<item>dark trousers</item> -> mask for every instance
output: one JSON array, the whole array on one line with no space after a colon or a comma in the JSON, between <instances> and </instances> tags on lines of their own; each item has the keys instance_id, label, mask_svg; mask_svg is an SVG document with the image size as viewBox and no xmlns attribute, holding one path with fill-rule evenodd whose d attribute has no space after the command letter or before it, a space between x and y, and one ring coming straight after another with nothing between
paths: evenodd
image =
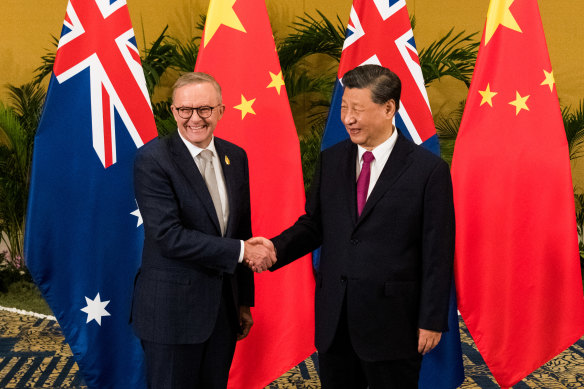
<instances>
[{"instance_id":1,"label":"dark trousers","mask_svg":"<svg viewBox=\"0 0 584 389\"><path fill-rule=\"evenodd\" d=\"M325 352L318 352L321 384L323 389L364 389L368 387L372 389L417 389L422 356L418 355L412 358L395 360L370 362L360 359L354 350L350 339L347 322L346 302L345 301L332 346Z\"/></svg>"},{"instance_id":2,"label":"dark trousers","mask_svg":"<svg viewBox=\"0 0 584 389\"><path fill-rule=\"evenodd\" d=\"M142 345L146 358L146 368L148 389L226 389L228 377L236 342L236 326L233 312L233 303L225 296L230 296L230 289L224 288L222 295L218 318L210 338L206 342L199 344L164 344L142 341Z\"/></svg>"}]
</instances>

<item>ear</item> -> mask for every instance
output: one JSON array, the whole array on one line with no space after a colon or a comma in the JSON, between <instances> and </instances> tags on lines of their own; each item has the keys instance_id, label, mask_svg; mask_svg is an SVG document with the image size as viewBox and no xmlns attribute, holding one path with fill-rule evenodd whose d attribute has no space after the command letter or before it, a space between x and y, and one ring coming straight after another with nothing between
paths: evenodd
<instances>
[{"instance_id":1,"label":"ear","mask_svg":"<svg viewBox=\"0 0 584 389\"><path fill-rule=\"evenodd\" d=\"M218 117L219 115L218 120L220 120L221 119L224 113L225 109L225 105L221 104L219 108L218 106Z\"/></svg>"},{"instance_id":2,"label":"ear","mask_svg":"<svg viewBox=\"0 0 584 389\"><path fill-rule=\"evenodd\" d=\"M181 119L182 120L178 114L178 112L175 105L173 105L175 104L171 105L171 111L176 122L179 123Z\"/></svg>"},{"instance_id":3,"label":"ear","mask_svg":"<svg viewBox=\"0 0 584 389\"><path fill-rule=\"evenodd\" d=\"M385 103L385 113L388 118L393 119L396 113L396 104L394 100L392 98Z\"/></svg>"}]
</instances>

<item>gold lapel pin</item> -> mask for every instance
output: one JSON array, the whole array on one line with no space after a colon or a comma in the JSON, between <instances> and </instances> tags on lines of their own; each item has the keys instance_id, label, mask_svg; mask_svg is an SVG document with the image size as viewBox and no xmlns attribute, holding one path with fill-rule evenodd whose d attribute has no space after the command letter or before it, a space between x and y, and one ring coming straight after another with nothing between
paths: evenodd
<instances>
[{"instance_id":1,"label":"gold lapel pin","mask_svg":"<svg viewBox=\"0 0 584 389\"><path fill-rule=\"evenodd\" d=\"M230 161L228 157L226 155L225 157L225 161L226 165L230 165Z\"/></svg>"}]
</instances>

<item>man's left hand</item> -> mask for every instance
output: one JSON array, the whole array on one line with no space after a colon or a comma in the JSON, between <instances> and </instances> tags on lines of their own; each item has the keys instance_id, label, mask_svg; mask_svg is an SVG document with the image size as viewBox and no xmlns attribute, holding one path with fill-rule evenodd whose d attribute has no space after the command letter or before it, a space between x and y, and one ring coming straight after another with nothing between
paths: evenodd
<instances>
[{"instance_id":1,"label":"man's left hand","mask_svg":"<svg viewBox=\"0 0 584 389\"><path fill-rule=\"evenodd\" d=\"M429 352L437 346L441 338L441 332L433 331L431 330L419 329L418 334L418 352L423 355L427 354Z\"/></svg>"},{"instance_id":2,"label":"man's left hand","mask_svg":"<svg viewBox=\"0 0 584 389\"><path fill-rule=\"evenodd\" d=\"M253 325L253 321L250 309L250 307L244 306L240 306L239 311L239 320L241 328L241 333L238 334L237 339L238 341L244 339L248 335L250 330Z\"/></svg>"}]
</instances>

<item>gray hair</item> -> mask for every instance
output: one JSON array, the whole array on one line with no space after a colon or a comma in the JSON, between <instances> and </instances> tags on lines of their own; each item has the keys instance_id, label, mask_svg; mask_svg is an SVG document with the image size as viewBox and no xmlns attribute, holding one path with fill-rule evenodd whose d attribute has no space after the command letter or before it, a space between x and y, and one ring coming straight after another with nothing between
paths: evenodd
<instances>
[{"instance_id":1,"label":"gray hair","mask_svg":"<svg viewBox=\"0 0 584 389\"><path fill-rule=\"evenodd\" d=\"M399 108L399 103L401 92L401 81L397 75L387 68L377 65L361 65L347 72L343 77L342 82L346 88L370 89L372 101L377 104L384 104L390 100L394 100L396 107L396 112Z\"/></svg>"},{"instance_id":2,"label":"gray hair","mask_svg":"<svg viewBox=\"0 0 584 389\"><path fill-rule=\"evenodd\" d=\"M175 91L180 88L189 85L194 84L211 83L215 88L218 94L219 99L219 103L222 103L222 98L221 87L214 77L206 73L200 72L189 72L182 75L177 79L172 88L172 97L174 101Z\"/></svg>"}]
</instances>

